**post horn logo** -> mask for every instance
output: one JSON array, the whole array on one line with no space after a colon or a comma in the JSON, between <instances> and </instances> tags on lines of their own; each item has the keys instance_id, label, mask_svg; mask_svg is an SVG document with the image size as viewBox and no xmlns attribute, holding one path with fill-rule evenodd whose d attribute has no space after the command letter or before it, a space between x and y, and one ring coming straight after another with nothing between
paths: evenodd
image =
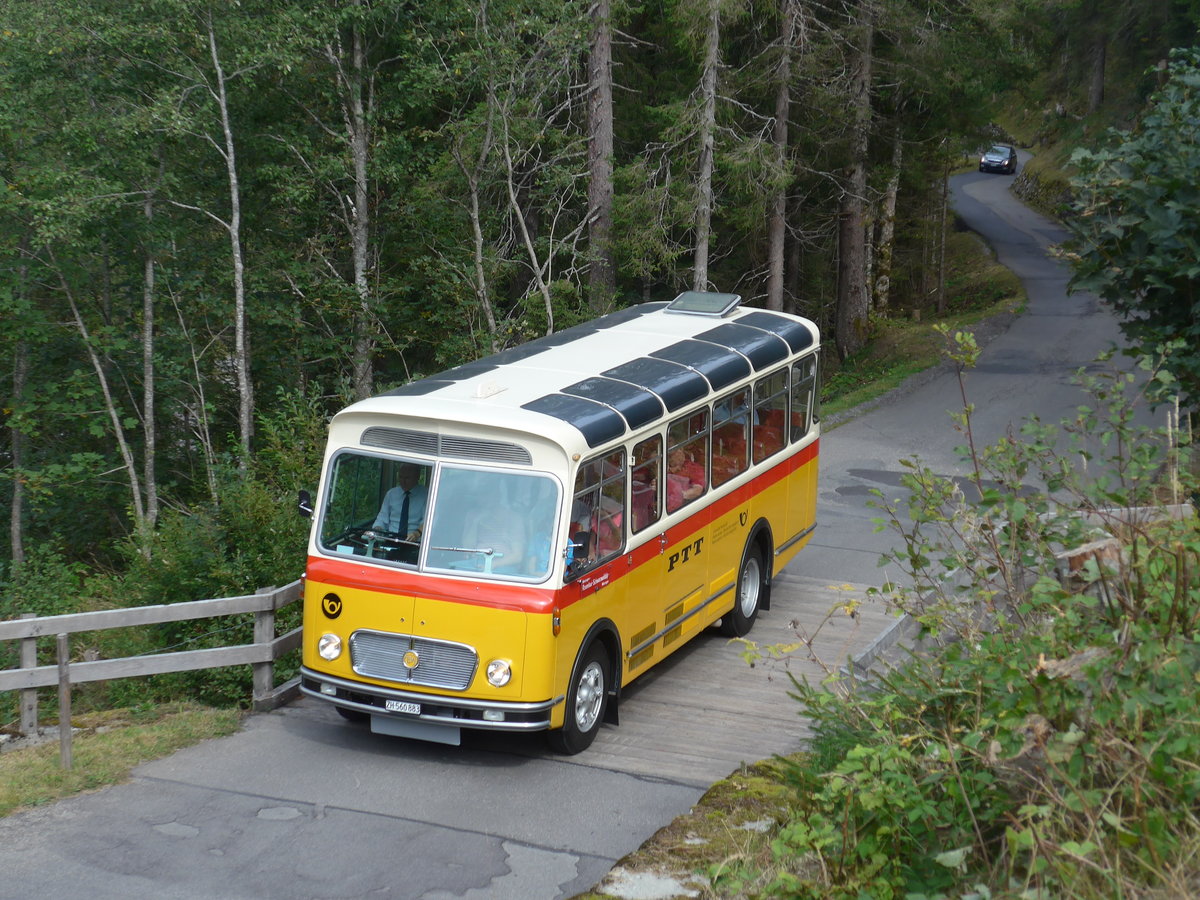
<instances>
[{"instance_id":1,"label":"post horn logo","mask_svg":"<svg viewBox=\"0 0 1200 900\"><path fill-rule=\"evenodd\" d=\"M343 601L336 594L330 593L324 596L321 602L322 610L325 616L330 619L337 619L342 611Z\"/></svg>"}]
</instances>

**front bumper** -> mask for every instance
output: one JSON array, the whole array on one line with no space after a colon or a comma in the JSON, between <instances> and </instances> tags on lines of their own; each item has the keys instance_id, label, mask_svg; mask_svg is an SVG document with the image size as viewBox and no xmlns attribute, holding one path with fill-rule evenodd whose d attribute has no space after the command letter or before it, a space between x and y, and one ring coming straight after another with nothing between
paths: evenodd
<instances>
[{"instance_id":1,"label":"front bumper","mask_svg":"<svg viewBox=\"0 0 1200 900\"><path fill-rule=\"evenodd\" d=\"M522 732L545 730L549 729L551 710L564 698L560 698L534 703L522 703L476 700L395 689L329 676L302 666L300 674L300 689L303 694L355 711L374 716L383 716L431 725L499 731ZM385 704L387 700L418 704L420 708L420 714L399 713L387 710Z\"/></svg>"}]
</instances>

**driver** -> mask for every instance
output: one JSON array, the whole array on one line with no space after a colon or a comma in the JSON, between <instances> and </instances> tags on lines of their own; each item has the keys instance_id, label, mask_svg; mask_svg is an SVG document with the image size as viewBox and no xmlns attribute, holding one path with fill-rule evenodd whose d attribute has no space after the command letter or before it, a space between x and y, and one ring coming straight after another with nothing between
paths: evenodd
<instances>
[{"instance_id":1,"label":"driver","mask_svg":"<svg viewBox=\"0 0 1200 900\"><path fill-rule=\"evenodd\" d=\"M419 540L423 528L427 502L427 485L419 483L421 466L405 462L399 467L396 486L388 491L372 527L404 536L405 540L415 542Z\"/></svg>"}]
</instances>

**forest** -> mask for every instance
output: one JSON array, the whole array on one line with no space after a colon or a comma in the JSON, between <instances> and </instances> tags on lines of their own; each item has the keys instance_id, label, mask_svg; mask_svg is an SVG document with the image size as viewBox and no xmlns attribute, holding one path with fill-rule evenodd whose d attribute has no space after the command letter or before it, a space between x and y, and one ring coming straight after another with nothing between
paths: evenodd
<instances>
[{"instance_id":1,"label":"forest","mask_svg":"<svg viewBox=\"0 0 1200 900\"><path fill-rule=\"evenodd\" d=\"M1195 39L1200 7L1194 0L1015 0L1004 5L976 0L588 0L354 0L317 4L280 0L9 0L0 11L0 284L3 439L0 443L0 496L10 533L0 552L0 614L63 612L85 592L92 606L192 599L287 582L300 570L306 524L293 513L294 490L314 484L327 416L346 403L621 307L698 288L740 293L750 305L801 312L822 326L829 360L851 368L881 319L942 310L948 175L994 139L1013 140L1003 124L1019 111L1040 144L1130 121L1157 83L1146 72Z\"/></svg>"}]
</instances>

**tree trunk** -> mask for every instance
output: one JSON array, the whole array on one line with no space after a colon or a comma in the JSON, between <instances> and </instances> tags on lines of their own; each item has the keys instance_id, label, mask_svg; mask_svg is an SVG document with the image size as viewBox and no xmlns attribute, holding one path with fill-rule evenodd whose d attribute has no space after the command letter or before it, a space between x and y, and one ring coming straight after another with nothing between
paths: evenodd
<instances>
[{"instance_id":1,"label":"tree trunk","mask_svg":"<svg viewBox=\"0 0 1200 900\"><path fill-rule=\"evenodd\" d=\"M146 501L146 525L152 530L157 520L159 504L156 479L156 394L154 348L155 338L155 259L151 247L145 250L143 286L142 343L143 395L142 409L144 444L143 473ZM152 222L154 213L153 199L148 192L144 204L144 212L148 225Z\"/></svg>"},{"instance_id":2,"label":"tree trunk","mask_svg":"<svg viewBox=\"0 0 1200 900\"><path fill-rule=\"evenodd\" d=\"M590 267L589 302L593 311L599 313L609 308L616 292L615 266L611 242L613 202L613 132L611 0L597 0L593 13L593 36L589 63L588 144L589 182L589 245Z\"/></svg>"},{"instance_id":3,"label":"tree trunk","mask_svg":"<svg viewBox=\"0 0 1200 900\"><path fill-rule=\"evenodd\" d=\"M244 258L240 235L241 215L241 196L224 69L220 61L211 12L206 23L210 54L215 76L214 98L218 104L224 145L222 154L226 164L230 206L230 216L227 226L231 249L235 306L235 344L234 357L239 397L239 434L241 449L240 467L243 471L249 466L253 432L254 395L250 369L250 355L245 290Z\"/></svg>"},{"instance_id":4,"label":"tree trunk","mask_svg":"<svg viewBox=\"0 0 1200 900\"><path fill-rule=\"evenodd\" d=\"M784 309L790 312L799 312L804 301L803 284L804 246L802 240L804 204L802 197L797 191L788 196L786 209L787 223L785 238L785 298ZM793 167L794 174L798 181L803 174L801 160L796 160Z\"/></svg>"},{"instance_id":5,"label":"tree trunk","mask_svg":"<svg viewBox=\"0 0 1200 900\"><path fill-rule=\"evenodd\" d=\"M865 278L866 256L865 221L869 132L871 121L871 100L870 91L872 72L873 15L872 0L866 0L860 8L858 25L859 45L856 50L849 102L854 120L850 161L839 211L838 228L838 292L835 340L840 359L844 360L865 347L868 333L869 297Z\"/></svg>"},{"instance_id":6,"label":"tree trunk","mask_svg":"<svg viewBox=\"0 0 1200 900\"><path fill-rule=\"evenodd\" d=\"M110 421L130 487L134 530L138 537L142 551L146 553L146 545L143 540L147 534L143 493L137 472L134 456L126 438L121 414L115 403L104 367L93 343L90 332L80 313L69 285L60 267L58 271L59 280L70 309L74 322L83 342L103 395L105 408Z\"/></svg>"},{"instance_id":7,"label":"tree trunk","mask_svg":"<svg viewBox=\"0 0 1200 900\"><path fill-rule=\"evenodd\" d=\"M895 217L902 162L903 147L900 130L897 126L893 138L892 169L880 211L879 238L877 244L875 258L875 275L873 283L874 299L874 307L881 313L888 309L890 298L891 275L894 250Z\"/></svg>"},{"instance_id":8,"label":"tree trunk","mask_svg":"<svg viewBox=\"0 0 1200 900\"><path fill-rule=\"evenodd\" d=\"M531 231L521 203L518 199L516 185L516 173L511 151L511 138L505 111L501 111L504 134L503 147L504 152L506 188L510 206L521 235L527 253L537 289L542 296L547 319L547 335L554 333L554 313L552 299L545 275L546 269L539 260ZM547 267L553 254L547 253Z\"/></svg>"},{"instance_id":9,"label":"tree trunk","mask_svg":"<svg viewBox=\"0 0 1200 900\"><path fill-rule=\"evenodd\" d=\"M778 68L774 126L772 136L775 170L778 181L768 225L768 271L766 307L773 310L783 310L785 260L785 245L787 229L788 162L788 128L791 100L791 69L793 49L803 47L803 23L798 21L797 0L783 0L781 13L780 60Z\"/></svg>"},{"instance_id":10,"label":"tree trunk","mask_svg":"<svg viewBox=\"0 0 1200 900\"><path fill-rule=\"evenodd\" d=\"M10 448L13 473L10 512L10 550L13 566L19 566L25 562L23 523L25 490L22 471L25 461L26 438L23 432L14 424L10 422L9 426ZM29 361L28 346L23 340L16 345L13 373L13 405L20 404L28 381Z\"/></svg>"},{"instance_id":11,"label":"tree trunk","mask_svg":"<svg viewBox=\"0 0 1200 900\"><path fill-rule=\"evenodd\" d=\"M483 230L480 197L480 173L484 171L492 151L495 105L489 98L487 106L486 125L477 158L469 166L464 156L460 138L451 145L451 152L468 186L468 206L473 242L473 285L476 298L484 314L490 351L495 354L501 349L498 339L496 317L491 298L490 286L487 278L485 240Z\"/></svg>"},{"instance_id":12,"label":"tree trunk","mask_svg":"<svg viewBox=\"0 0 1200 900\"><path fill-rule=\"evenodd\" d=\"M1088 114L1098 112L1104 101L1104 92L1106 61L1107 37L1106 31L1102 30L1095 35L1092 58L1092 68L1088 104Z\"/></svg>"},{"instance_id":13,"label":"tree trunk","mask_svg":"<svg viewBox=\"0 0 1200 900\"><path fill-rule=\"evenodd\" d=\"M696 242L693 281L693 290L704 291L709 288L708 269L712 210L717 78L719 62L720 16L719 0L709 0L705 59L701 85L702 103L702 115L700 127L701 148L696 196L697 206L695 222Z\"/></svg>"},{"instance_id":14,"label":"tree trunk","mask_svg":"<svg viewBox=\"0 0 1200 900\"><path fill-rule=\"evenodd\" d=\"M204 470L210 498L215 504L219 499L219 487L217 481L217 452L211 431L205 387L205 380L201 370L202 353L198 351L177 298L168 288L179 326L179 331L189 348L189 360L194 381L193 391L195 396L194 406L184 406L189 417L188 422L195 443L199 445L204 457Z\"/></svg>"},{"instance_id":15,"label":"tree trunk","mask_svg":"<svg viewBox=\"0 0 1200 900\"><path fill-rule=\"evenodd\" d=\"M936 307L938 315L942 315L946 312L947 302L945 287L945 253L946 249L950 167L950 159L947 155L942 181L942 188L937 219L938 235L938 244L936 264Z\"/></svg>"},{"instance_id":16,"label":"tree trunk","mask_svg":"<svg viewBox=\"0 0 1200 900\"><path fill-rule=\"evenodd\" d=\"M348 145L351 153L354 175L354 205L350 217L354 290L359 304L354 323L353 380L355 399L364 399L373 393L373 365L374 345L369 277L369 239L371 218L369 200L368 165L370 138L370 123L363 103L364 75L366 64L362 32L355 24L351 29L351 64L345 86L345 115Z\"/></svg>"}]
</instances>

